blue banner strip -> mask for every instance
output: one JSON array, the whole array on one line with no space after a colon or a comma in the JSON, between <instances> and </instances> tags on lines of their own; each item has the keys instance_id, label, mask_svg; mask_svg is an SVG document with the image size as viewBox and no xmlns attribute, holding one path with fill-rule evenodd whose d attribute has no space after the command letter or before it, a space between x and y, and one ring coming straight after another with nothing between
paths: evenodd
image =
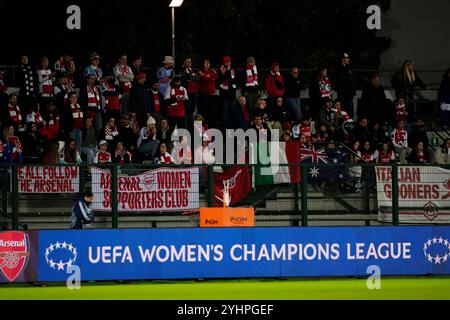
<instances>
[{"instance_id":1,"label":"blue banner strip","mask_svg":"<svg viewBox=\"0 0 450 320\"><path fill-rule=\"evenodd\" d=\"M350 227L346 228L294 228L194 229L48 231L39 231L39 253L38 280L43 282L50 281L67 281L69 266L76 265L81 269L81 280L121 280L225 278L350 276L366 276L368 266L375 265L379 267L383 276L424 275L450 275L450 227Z\"/></svg>"}]
</instances>

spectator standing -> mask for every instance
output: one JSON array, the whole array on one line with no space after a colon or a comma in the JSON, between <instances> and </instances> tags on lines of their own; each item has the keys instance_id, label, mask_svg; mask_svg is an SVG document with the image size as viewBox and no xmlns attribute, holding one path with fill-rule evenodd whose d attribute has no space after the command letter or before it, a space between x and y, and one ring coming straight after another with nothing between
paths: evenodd
<instances>
[{"instance_id":1,"label":"spectator standing","mask_svg":"<svg viewBox=\"0 0 450 320\"><path fill-rule=\"evenodd\" d=\"M247 57L247 63L245 71L245 76L244 95L247 101L247 102L251 115L260 97L259 90L260 90L259 79L258 69L256 65L255 57Z\"/></svg>"},{"instance_id":2,"label":"spectator standing","mask_svg":"<svg viewBox=\"0 0 450 320\"><path fill-rule=\"evenodd\" d=\"M172 57L170 56L166 56L163 61L162 63L163 65L157 71L157 76L160 86L160 94L165 95L170 85L171 81L174 77L175 76L174 67L174 61Z\"/></svg>"},{"instance_id":3,"label":"spectator standing","mask_svg":"<svg viewBox=\"0 0 450 320\"><path fill-rule=\"evenodd\" d=\"M167 112L166 107L164 103L164 96L160 93L159 88L159 83L155 78L150 84L150 92L149 90L150 98L149 96L150 102L150 112L152 117L159 122Z\"/></svg>"},{"instance_id":4,"label":"spectator standing","mask_svg":"<svg viewBox=\"0 0 450 320\"><path fill-rule=\"evenodd\" d=\"M13 94L10 94L7 108L8 110L6 119L2 119L2 122L4 122L4 125L6 126L13 125L16 131L20 131L23 127L25 122L23 118L21 109L18 105L18 99L17 95Z\"/></svg>"},{"instance_id":5,"label":"spectator standing","mask_svg":"<svg viewBox=\"0 0 450 320\"><path fill-rule=\"evenodd\" d=\"M57 108L59 113L62 114L64 113L64 107L67 105L68 99L67 93L71 92L75 90L69 86L69 82L68 79L67 74L62 72L58 72L57 74L56 72L56 82L53 89L54 102Z\"/></svg>"},{"instance_id":6,"label":"spectator standing","mask_svg":"<svg viewBox=\"0 0 450 320\"><path fill-rule=\"evenodd\" d=\"M134 75L136 75L140 72L143 71L142 68L143 60L141 56L138 55L134 57L132 61L131 69ZM137 82L137 80L135 77L133 84Z\"/></svg>"},{"instance_id":7,"label":"spectator standing","mask_svg":"<svg viewBox=\"0 0 450 320\"><path fill-rule=\"evenodd\" d=\"M137 82L130 92L130 111L136 115L138 122L140 127L145 127L148 118L150 114L150 106L151 108L150 99L150 94L149 90L145 85L147 78L146 74L143 72L141 72L136 75Z\"/></svg>"},{"instance_id":8,"label":"spectator standing","mask_svg":"<svg viewBox=\"0 0 450 320\"><path fill-rule=\"evenodd\" d=\"M285 94L285 102L287 110L290 112L291 116L295 122L299 122L303 118L301 107L301 96L300 98L302 86L299 74L299 70L297 67L293 67L290 71L285 80L286 89Z\"/></svg>"},{"instance_id":9,"label":"spectator standing","mask_svg":"<svg viewBox=\"0 0 450 320\"><path fill-rule=\"evenodd\" d=\"M186 104L186 116L189 129L193 129L191 127L193 123L193 117L196 107L197 103L198 89L199 78L197 73L193 69L193 63L191 58L185 58L180 74L181 78L181 85L187 89L188 97L189 98Z\"/></svg>"},{"instance_id":10,"label":"spectator standing","mask_svg":"<svg viewBox=\"0 0 450 320\"><path fill-rule=\"evenodd\" d=\"M318 69L316 74L313 78L309 88L310 104L311 102L310 111L313 119L317 118L318 113L322 104L322 100L326 98L333 99L333 92L330 79L329 80L327 67L322 67Z\"/></svg>"},{"instance_id":11,"label":"spectator standing","mask_svg":"<svg viewBox=\"0 0 450 320\"><path fill-rule=\"evenodd\" d=\"M102 94L104 98L105 104L105 112L106 110L105 117L106 119L110 119L111 117L115 118L116 122L120 122L121 110L120 112L122 95L122 90L119 85L117 85L115 81L113 76L106 76L104 83L104 88Z\"/></svg>"},{"instance_id":12,"label":"spectator standing","mask_svg":"<svg viewBox=\"0 0 450 320\"><path fill-rule=\"evenodd\" d=\"M21 105L24 110L27 110L35 105L36 93L37 80L36 73L34 69L29 62L28 56L24 55L21 59L20 65L18 67L18 84L20 89L19 100Z\"/></svg>"},{"instance_id":13,"label":"spectator standing","mask_svg":"<svg viewBox=\"0 0 450 320\"><path fill-rule=\"evenodd\" d=\"M94 74L98 85L101 83L104 77L103 76L103 70L99 67L100 61L100 56L98 53L94 52L90 55L89 62L90 60L90 65L84 69L84 73L83 74L85 78L90 74Z\"/></svg>"},{"instance_id":14,"label":"spectator standing","mask_svg":"<svg viewBox=\"0 0 450 320\"><path fill-rule=\"evenodd\" d=\"M98 135L103 126L102 111L102 101L101 97L100 90L96 84L96 74L89 74L86 79L86 84L80 88L80 95L79 100L86 117L93 119L93 125Z\"/></svg>"},{"instance_id":15,"label":"spectator standing","mask_svg":"<svg viewBox=\"0 0 450 320\"><path fill-rule=\"evenodd\" d=\"M450 67L443 76L443 79L440 85L440 88L438 92L438 109L439 107L438 116L438 122L446 128L450 128Z\"/></svg>"},{"instance_id":16,"label":"spectator standing","mask_svg":"<svg viewBox=\"0 0 450 320\"><path fill-rule=\"evenodd\" d=\"M77 149L81 151L82 139L82 130L84 126L84 114L82 109L78 103L78 98L76 92L69 93L69 102L67 107L65 108L66 114L64 117L65 121L65 125L64 126L67 131L72 139L76 142Z\"/></svg>"},{"instance_id":17,"label":"spectator standing","mask_svg":"<svg viewBox=\"0 0 450 320\"><path fill-rule=\"evenodd\" d=\"M47 57L41 57L41 68L37 70L38 86L39 101L39 105L43 108L45 106L50 103L53 95L53 84L55 73L50 70L49 65L49 61Z\"/></svg>"},{"instance_id":18,"label":"spectator standing","mask_svg":"<svg viewBox=\"0 0 450 320\"><path fill-rule=\"evenodd\" d=\"M66 53L55 62L54 67L55 72L60 72L65 73L68 77L69 82L74 83L74 76L76 69L76 68L75 64L73 60L73 56L70 54Z\"/></svg>"},{"instance_id":19,"label":"spectator standing","mask_svg":"<svg viewBox=\"0 0 450 320\"><path fill-rule=\"evenodd\" d=\"M173 79L164 97L166 102L167 108L167 113L168 119L170 124L175 126L179 128L187 128L186 109L186 104L189 99L186 88L181 85L181 77L176 75Z\"/></svg>"},{"instance_id":20,"label":"spectator standing","mask_svg":"<svg viewBox=\"0 0 450 320\"><path fill-rule=\"evenodd\" d=\"M221 127L224 131L228 128L229 124L229 115L230 111L234 108L236 100L236 96L237 82L235 69L232 66L232 62L231 57L225 56L222 61L223 63L220 69L218 81L219 85L220 107L221 123Z\"/></svg>"},{"instance_id":21,"label":"spectator standing","mask_svg":"<svg viewBox=\"0 0 450 320\"><path fill-rule=\"evenodd\" d=\"M407 59L402 65L400 69L392 78L391 83L393 88L394 88L397 99L401 98L405 98L408 106L410 101L414 99L414 95L416 87L420 87L423 90L427 88L415 70L413 61Z\"/></svg>"},{"instance_id":22,"label":"spectator standing","mask_svg":"<svg viewBox=\"0 0 450 320\"><path fill-rule=\"evenodd\" d=\"M217 72L213 69L211 69L210 59L205 59L202 64L202 68L199 72L199 84L198 107L198 113L204 115L207 122L209 126L215 125L216 99L216 81L218 80L218 76Z\"/></svg>"},{"instance_id":23,"label":"spectator standing","mask_svg":"<svg viewBox=\"0 0 450 320\"><path fill-rule=\"evenodd\" d=\"M280 64L276 62L272 64L271 69L268 75L265 80L265 89L268 95L268 103L269 109L275 106L276 101L277 97L282 97L285 93L285 83L284 78L280 71Z\"/></svg>"},{"instance_id":24,"label":"spectator standing","mask_svg":"<svg viewBox=\"0 0 450 320\"><path fill-rule=\"evenodd\" d=\"M45 128L46 135L46 139L50 141L54 140L59 139L60 135L60 127L61 121L59 112L55 104L51 103L46 106L46 110L43 114L44 123L43 125Z\"/></svg>"},{"instance_id":25,"label":"spectator standing","mask_svg":"<svg viewBox=\"0 0 450 320\"><path fill-rule=\"evenodd\" d=\"M130 92L135 75L133 73L131 68L127 64L127 55L124 54L119 57L119 61L114 68L113 72L117 82L121 88L123 93L121 108L121 112L124 113L128 112L128 101Z\"/></svg>"},{"instance_id":26,"label":"spectator standing","mask_svg":"<svg viewBox=\"0 0 450 320\"><path fill-rule=\"evenodd\" d=\"M392 110L385 93L385 89L381 83L381 78L379 74L373 74L369 83L363 90L361 98L360 103L357 110L358 119L363 118L368 118L370 122L375 122L377 121L383 126L392 119L390 110Z\"/></svg>"},{"instance_id":27,"label":"spectator standing","mask_svg":"<svg viewBox=\"0 0 450 320\"><path fill-rule=\"evenodd\" d=\"M352 68L350 62L351 62L349 54L344 53L342 57L341 62L336 69L336 90L339 98L342 102L344 110L353 118L354 114L354 107L353 102L355 95L355 90L353 76Z\"/></svg>"}]
</instances>

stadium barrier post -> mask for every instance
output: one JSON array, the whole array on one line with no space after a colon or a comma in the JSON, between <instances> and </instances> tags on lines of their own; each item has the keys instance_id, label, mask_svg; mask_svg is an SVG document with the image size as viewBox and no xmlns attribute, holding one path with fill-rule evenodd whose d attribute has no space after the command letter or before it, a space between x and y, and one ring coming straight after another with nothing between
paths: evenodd
<instances>
[{"instance_id":1,"label":"stadium barrier post","mask_svg":"<svg viewBox=\"0 0 450 320\"><path fill-rule=\"evenodd\" d=\"M18 170L16 165L12 165L12 177L11 175L12 182L12 230L18 230L19 228L19 196L18 175Z\"/></svg>"},{"instance_id":2,"label":"stadium barrier post","mask_svg":"<svg viewBox=\"0 0 450 320\"><path fill-rule=\"evenodd\" d=\"M308 225L308 204L307 200L308 192L308 166L306 163L302 163L301 166L301 210L302 222L301 220L302 227L307 227Z\"/></svg>"},{"instance_id":3,"label":"stadium barrier post","mask_svg":"<svg viewBox=\"0 0 450 320\"><path fill-rule=\"evenodd\" d=\"M301 216L300 203L300 199L299 195L300 191L299 183L295 183L297 184L294 184L294 199L295 203L294 205L295 215L297 216ZM297 226L301 226L301 219L295 219L294 223L296 227Z\"/></svg>"},{"instance_id":4,"label":"stadium barrier post","mask_svg":"<svg viewBox=\"0 0 450 320\"><path fill-rule=\"evenodd\" d=\"M7 199L9 187L8 189L8 179L7 170L5 166L2 166L2 209L3 213L5 216L7 215L8 207Z\"/></svg>"},{"instance_id":5,"label":"stadium barrier post","mask_svg":"<svg viewBox=\"0 0 450 320\"><path fill-rule=\"evenodd\" d=\"M364 205L366 213L369 214L371 213L370 200L370 190L371 186L370 175L371 169L374 167L370 164L364 164L363 168L364 180Z\"/></svg>"},{"instance_id":6,"label":"stadium barrier post","mask_svg":"<svg viewBox=\"0 0 450 320\"><path fill-rule=\"evenodd\" d=\"M118 211L118 171L117 164L112 165L111 186L111 193L112 191L111 198L112 220L112 228L114 229L118 229L119 225L118 220L119 216Z\"/></svg>"},{"instance_id":7,"label":"stadium barrier post","mask_svg":"<svg viewBox=\"0 0 450 320\"><path fill-rule=\"evenodd\" d=\"M392 166L392 222L394 226L399 226L399 196L398 191L399 193L398 180L398 170L399 166L395 161Z\"/></svg>"},{"instance_id":8,"label":"stadium barrier post","mask_svg":"<svg viewBox=\"0 0 450 320\"><path fill-rule=\"evenodd\" d=\"M214 206L214 184L213 167L212 165L208 165L208 207L213 208Z\"/></svg>"}]
</instances>

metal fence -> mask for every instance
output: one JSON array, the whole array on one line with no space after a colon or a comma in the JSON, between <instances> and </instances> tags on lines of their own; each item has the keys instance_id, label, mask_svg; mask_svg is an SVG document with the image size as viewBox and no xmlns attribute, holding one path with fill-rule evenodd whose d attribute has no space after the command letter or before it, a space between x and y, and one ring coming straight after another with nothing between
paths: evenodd
<instances>
[{"instance_id":1,"label":"metal fence","mask_svg":"<svg viewBox=\"0 0 450 320\"><path fill-rule=\"evenodd\" d=\"M102 167L77 166L73 168L65 166L51 167L4 165L0 167L1 205L1 229L68 229L70 225L71 210L78 193L87 190L93 190L95 195L96 222L89 227L97 229L121 228L194 228L199 226L199 208L215 207L214 178L218 172L226 172L236 166L174 166L166 167L146 165L113 165ZM257 227L342 226L366 226L424 224L450 224L450 168L434 166L402 166L395 164L384 166L376 166L372 164L304 164L283 166L274 176L271 183L257 184L260 165L246 165L252 186L234 206L252 206L255 210ZM295 175L301 180L296 182Z\"/></svg>"}]
</instances>

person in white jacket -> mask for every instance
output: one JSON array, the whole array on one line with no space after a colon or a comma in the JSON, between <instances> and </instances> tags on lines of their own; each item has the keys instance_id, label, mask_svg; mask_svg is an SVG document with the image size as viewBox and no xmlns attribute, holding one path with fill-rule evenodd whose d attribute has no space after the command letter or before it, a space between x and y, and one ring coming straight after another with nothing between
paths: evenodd
<instances>
[{"instance_id":1,"label":"person in white jacket","mask_svg":"<svg viewBox=\"0 0 450 320\"><path fill-rule=\"evenodd\" d=\"M392 131L391 136L392 143L394 147L395 151L399 156L400 162L402 164L407 164L406 158L411 154L412 150L412 149L408 147L408 134L406 130L405 129L405 125L404 121L398 121L397 124L396 128Z\"/></svg>"}]
</instances>

